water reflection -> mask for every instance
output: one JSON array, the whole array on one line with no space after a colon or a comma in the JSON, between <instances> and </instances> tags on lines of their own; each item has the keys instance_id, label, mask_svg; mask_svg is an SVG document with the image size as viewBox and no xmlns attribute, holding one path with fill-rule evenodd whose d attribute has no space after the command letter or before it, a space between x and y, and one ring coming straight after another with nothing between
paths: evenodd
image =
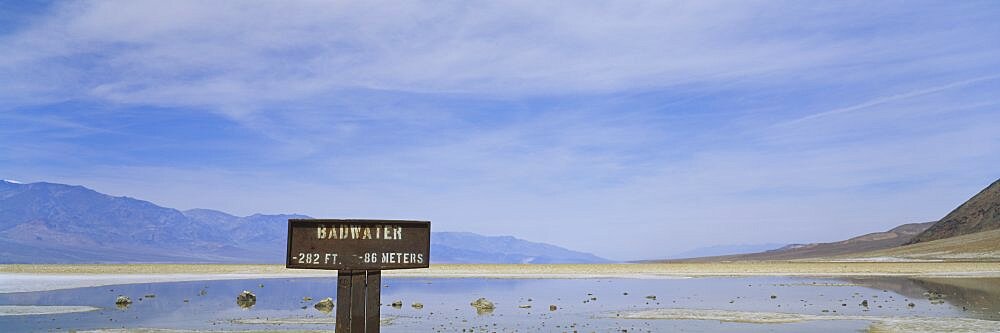
<instances>
[{"instance_id":1,"label":"water reflection","mask_svg":"<svg viewBox=\"0 0 1000 333\"><path fill-rule=\"evenodd\" d=\"M852 278L844 280L860 285L876 289L890 290L905 297L916 306L934 306L946 303L965 312L964 316L977 319L1000 320L1000 278L915 278L893 277L880 277L878 278Z\"/></svg>"},{"instance_id":2,"label":"water reflection","mask_svg":"<svg viewBox=\"0 0 1000 333\"><path fill-rule=\"evenodd\" d=\"M656 280L624 279L385 279L382 294L383 305L382 316L392 324L382 328L384 332L488 330L493 331L765 331L852 331L866 328L869 322L856 320L820 321L768 325L702 320L624 320L613 316L614 312L650 309L711 309L723 311L790 313L819 316L964 317L998 320L997 312L1000 308L1000 279L821 278L750 277L746 278L707 278ZM263 280L204 281L110 286L41 292L0 294L0 305L87 305L103 308L99 311L72 314L0 317L0 332L30 332L51 330L117 328L121 327L205 330L260 330L283 329L325 330L332 329L336 280L331 278L267 279L267 288L262 287ZM116 295L137 297L126 312L116 310ZM233 306L233 297L246 291L254 297L237 298L237 306ZM942 304L931 304L932 295L941 295ZM474 306L480 298L487 300L491 306Z\"/></svg>"}]
</instances>

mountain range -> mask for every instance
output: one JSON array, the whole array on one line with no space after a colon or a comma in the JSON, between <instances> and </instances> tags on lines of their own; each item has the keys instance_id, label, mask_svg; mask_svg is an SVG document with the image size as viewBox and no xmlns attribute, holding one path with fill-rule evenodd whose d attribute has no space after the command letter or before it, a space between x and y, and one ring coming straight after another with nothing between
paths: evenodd
<instances>
[{"instance_id":1,"label":"mountain range","mask_svg":"<svg viewBox=\"0 0 1000 333\"><path fill-rule=\"evenodd\" d=\"M703 257L695 257L679 260L702 261L727 261L750 260L789 260L828 257L855 253L893 248L904 244L914 236L931 226L934 222L917 223L905 224L883 232L875 232L840 241L824 243L792 244L759 252Z\"/></svg>"},{"instance_id":2,"label":"mountain range","mask_svg":"<svg viewBox=\"0 0 1000 333\"><path fill-rule=\"evenodd\" d=\"M84 263L107 262L194 262L217 263L284 263L288 219L311 217L297 214L253 215L241 217L210 209L175 210L135 198L111 196L80 186L41 182L25 184L12 181L0 181L0 263ZM548 244L532 242L508 236L486 236L464 232L433 232L431 236L431 262L439 263L596 263L609 261L591 254L574 251Z\"/></svg>"},{"instance_id":3,"label":"mountain range","mask_svg":"<svg viewBox=\"0 0 1000 333\"><path fill-rule=\"evenodd\" d=\"M674 259L696 258L707 257L711 257L760 252L781 248L787 246L787 244L771 243L764 243L760 244L744 244L722 245L716 245L704 247L700 247L677 253L670 256L669 258Z\"/></svg>"}]
</instances>

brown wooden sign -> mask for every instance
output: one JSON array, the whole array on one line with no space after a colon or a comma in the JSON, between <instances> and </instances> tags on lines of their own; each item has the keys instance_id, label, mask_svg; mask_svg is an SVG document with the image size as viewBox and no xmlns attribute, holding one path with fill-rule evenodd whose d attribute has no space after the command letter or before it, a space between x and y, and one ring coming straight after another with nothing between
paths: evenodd
<instances>
[{"instance_id":1,"label":"brown wooden sign","mask_svg":"<svg viewBox=\"0 0 1000 333\"><path fill-rule=\"evenodd\" d=\"M290 219L288 226L288 241L286 259L286 267L300 269L349 270L378 270L420 268L429 267L430 243L430 221L332 219Z\"/></svg>"},{"instance_id":2,"label":"brown wooden sign","mask_svg":"<svg viewBox=\"0 0 1000 333\"><path fill-rule=\"evenodd\" d=\"M288 238L285 268L337 270L338 279L337 290L336 333L378 333L380 329L380 303L381 269L429 268L430 230L429 221L338 219L290 219L288 225Z\"/></svg>"}]
</instances>

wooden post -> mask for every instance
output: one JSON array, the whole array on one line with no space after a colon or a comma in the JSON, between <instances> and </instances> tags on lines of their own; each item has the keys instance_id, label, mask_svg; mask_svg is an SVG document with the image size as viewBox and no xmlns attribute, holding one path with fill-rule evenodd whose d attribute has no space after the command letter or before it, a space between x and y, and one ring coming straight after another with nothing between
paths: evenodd
<instances>
[{"instance_id":1,"label":"wooden post","mask_svg":"<svg viewBox=\"0 0 1000 333\"><path fill-rule=\"evenodd\" d=\"M352 275L350 302L350 325L352 333L365 333L365 281L366 279L364 270L355 270Z\"/></svg>"},{"instance_id":2,"label":"wooden post","mask_svg":"<svg viewBox=\"0 0 1000 333\"><path fill-rule=\"evenodd\" d=\"M338 270L337 273L338 280L337 287L337 297L335 331L337 333L351 333L351 328L350 324L351 320L350 316L351 304L352 280L353 270Z\"/></svg>"},{"instance_id":3,"label":"wooden post","mask_svg":"<svg viewBox=\"0 0 1000 333\"><path fill-rule=\"evenodd\" d=\"M335 333L380 333L380 304L381 270L338 270L336 322Z\"/></svg>"},{"instance_id":4,"label":"wooden post","mask_svg":"<svg viewBox=\"0 0 1000 333\"><path fill-rule=\"evenodd\" d=\"M367 296L366 303L366 332L371 333L378 333L380 328L380 308L381 270L368 270L367 272L366 291Z\"/></svg>"}]
</instances>

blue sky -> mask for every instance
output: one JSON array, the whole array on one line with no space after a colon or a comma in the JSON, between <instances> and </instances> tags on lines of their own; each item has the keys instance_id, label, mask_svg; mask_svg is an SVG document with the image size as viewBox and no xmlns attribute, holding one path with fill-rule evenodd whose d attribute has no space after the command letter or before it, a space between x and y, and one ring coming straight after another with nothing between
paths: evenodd
<instances>
[{"instance_id":1,"label":"blue sky","mask_svg":"<svg viewBox=\"0 0 1000 333\"><path fill-rule=\"evenodd\" d=\"M1000 5L993 1L935 2L912 1L852 2L716 1L599 3L561 2L421 2L76 1L72 2L6 2L0 5L0 170L1 178L79 184L110 194L137 197L180 209L206 207L243 215L255 213L297 213L326 217L431 219L434 229L512 235L622 259L654 258L709 245L832 241L905 223L936 220L997 178L1000 156Z\"/></svg>"}]
</instances>

